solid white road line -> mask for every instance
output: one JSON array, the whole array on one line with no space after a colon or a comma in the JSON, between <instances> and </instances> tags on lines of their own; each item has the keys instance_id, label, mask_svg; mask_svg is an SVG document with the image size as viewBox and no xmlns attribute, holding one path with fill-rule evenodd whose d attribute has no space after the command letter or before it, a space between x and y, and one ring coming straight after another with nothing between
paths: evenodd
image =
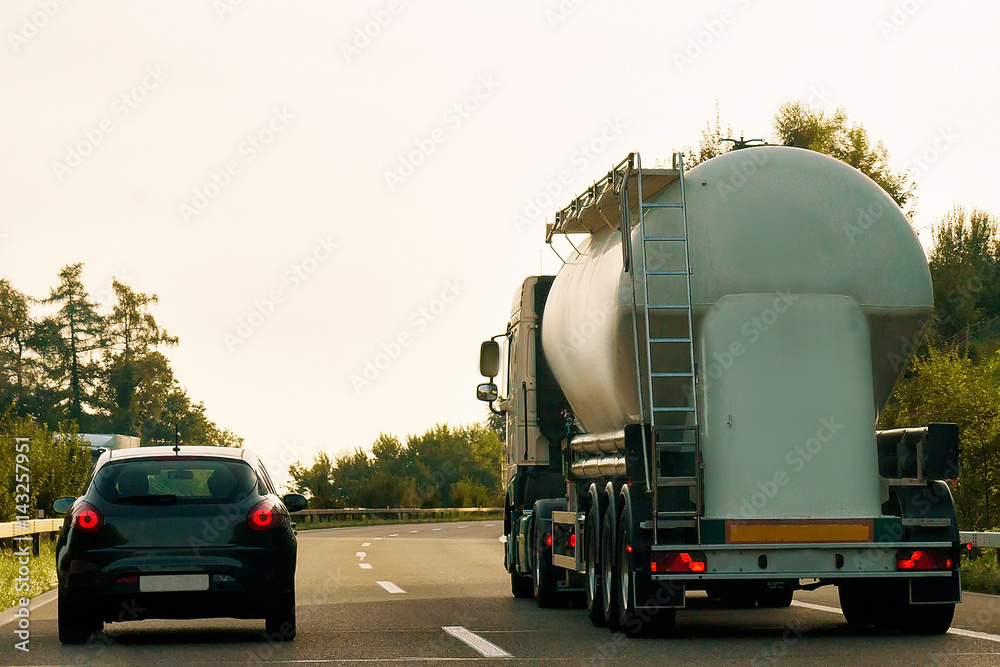
<instances>
[{"instance_id":1,"label":"solid white road line","mask_svg":"<svg viewBox=\"0 0 1000 667\"><path fill-rule=\"evenodd\" d=\"M485 657L512 658L512 655L496 645L481 637L461 626L446 626L441 629L455 637L475 650Z\"/></svg>"},{"instance_id":2,"label":"solid white road line","mask_svg":"<svg viewBox=\"0 0 1000 667\"><path fill-rule=\"evenodd\" d=\"M43 605L56 599L57 597L57 589L52 589L48 591L32 598L29 604L29 612L33 612ZM16 605L8 609L0 611L0 627L12 622L16 619L15 612L19 611L20 607Z\"/></svg>"},{"instance_id":3,"label":"solid white road line","mask_svg":"<svg viewBox=\"0 0 1000 667\"><path fill-rule=\"evenodd\" d=\"M991 641L1000 642L1000 635L985 633L957 628L952 628L947 631L950 634ZM813 604L796 601L792 601L792 605L813 610L839 614L843 611L839 608Z\"/></svg>"},{"instance_id":4,"label":"solid white road line","mask_svg":"<svg viewBox=\"0 0 1000 667\"><path fill-rule=\"evenodd\" d=\"M389 581L376 581L380 586L388 592L393 594L406 593L406 591Z\"/></svg>"},{"instance_id":5,"label":"solid white road line","mask_svg":"<svg viewBox=\"0 0 1000 667\"><path fill-rule=\"evenodd\" d=\"M359 567L362 569L373 569L373 566L369 563L361 562L363 563L359 563Z\"/></svg>"}]
</instances>

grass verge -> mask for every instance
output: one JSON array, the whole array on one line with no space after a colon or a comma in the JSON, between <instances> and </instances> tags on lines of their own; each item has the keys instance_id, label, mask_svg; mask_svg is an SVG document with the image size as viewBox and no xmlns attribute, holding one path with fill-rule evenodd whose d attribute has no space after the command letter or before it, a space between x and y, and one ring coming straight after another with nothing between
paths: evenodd
<instances>
[{"instance_id":1,"label":"grass verge","mask_svg":"<svg viewBox=\"0 0 1000 667\"><path fill-rule=\"evenodd\" d=\"M0 599L0 610L14 606L22 598L31 598L55 587L57 583L55 560L55 543L43 535L40 542L40 552L38 557L31 556L27 566L29 569L28 590L18 590L26 582L17 580L22 576L20 570L22 566L14 550L20 550L20 544L28 544L30 554L30 543L16 541L14 549L7 547L0 548Z\"/></svg>"},{"instance_id":2,"label":"grass verge","mask_svg":"<svg viewBox=\"0 0 1000 667\"><path fill-rule=\"evenodd\" d=\"M998 565L996 549L982 549L979 556L976 560L970 560L963 555L960 567L961 571L962 589L968 591L996 595L1000 595L1000 563Z\"/></svg>"}]
</instances>

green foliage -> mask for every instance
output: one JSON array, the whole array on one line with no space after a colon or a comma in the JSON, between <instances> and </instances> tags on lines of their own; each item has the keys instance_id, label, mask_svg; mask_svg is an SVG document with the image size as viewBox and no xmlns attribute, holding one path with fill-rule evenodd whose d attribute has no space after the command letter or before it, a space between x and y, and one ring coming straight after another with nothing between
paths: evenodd
<instances>
[{"instance_id":1,"label":"green foliage","mask_svg":"<svg viewBox=\"0 0 1000 667\"><path fill-rule=\"evenodd\" d=\"M961 579L963 589L975 592L994 595L1000 595L1000 565L998 565L996 550L990 549L983 551L977 559L971 560L964 555L961 560ZM1000 529L995 528L990 532L995 532Z\"/></svg>"},{"instance_id":2,"label":"green foliage","mask_svg":"<svg viewBox=\"0 0 1000 667\"><path fill-rule=\"evenodd\" d=\"M933 421L957 423L959 427L961 474L952 490L956 502L960 526L964 530L982 530L995 524L1000 514L1000 382L1000 355L995 355L980 364L975 364L955 348L930 345L925 354L916 356L912 362L908 374L896 389L893 400L880 416L879 428L893 428L926 424Z\"/></svg>"},{"instance_id":3,"label":"green foliage","mask_svg":"<svg viewBox=\"0 0 1000 667\"><path fill-rule=\"evenodd\" d=\"M159 326L149 309L158 297L137 292L116 278L112 285L117 300L110 313L102 314L91 300L81 278L83 265L79 263L65 266L59 274L60 282L41 303L17 291L8 280L0 280L0 415L32 418L52 429L65 422L74 422L82 432L100 432L138 435L144 444L173 444L176 425L182 443L241 447L242 438L207 419L203 403L193 403L174 376L167 359L157 348L176 345L178 341ZM31 304L48 303L59 308L54 314L33 320Z\"/></svg>"},{"instance_id":4,"label":"green foliage","mask_svg":"<svg viewBox=\"0 0 1000 667\"><path fill-rule=\"evenodd\" d=\"M929 264L934 286L935 300L935 323L938 336L947 340L965 331L967 327L985 318L1000 316L1000 239L997 216L976 208L969 211L957 204L932 230L934 244L929 257Z\"/></svg>"},{"instance_id":5,"label":"green foliage","mask_svg":"<svg viewBox=\"0 0 1000 667\"><path fill-rule=\"evenodd\" d=\"M502 444L495 430L485 423L452 429L446 425L437 425L420 436L409 436L404 446L395 436L381 434L371 447L370 453L360 448L331 462L322 451L308 468L297 462L289 468L294 490L310 495L310 507L355 507L378 508L407 507L478 507L499 505L502 499L500 472Z\"/></svg>"},{"instance_id":6,"label":"green foliage","mask_svg":"<svg viewBox=\"0 0 1000 667\"><path fill-rule=\"evenodd\" d=\"M0 421L0 522L13 521L18 516L17 495L25 492L17 486L25 481L22 475L26 475L29 494L28 513L20 515L34 519L39 508L51 514L51 502L59 496L77 496L82 490L92 465L92 458L89 444L81 442L71 429L56 434L29 418L13 419L5 418ZM27 471L17 466L17 453L25 454ZM17 443L16 438L28 438L27 443Z\"/></svg>"},{"instance_id":7,"label":"green foliage","mask_svg":"<svg viewBox=\"0 0 1000 667\"><path fill-rule=\"evenodd\" d=\"M723 140L732 138L732 127L728 125L724 134L722 130L718 101L716 101L716 115L714 127L706 120L706 129L702 131L702 135L697 150L689 147L686 151L685 167L690 168L729 151L732 147L732 143Z\"/></svg>"},{"instance_id":8,"label":"green foliage","mask_svg":"<svg viewBox=\"0 0 1000 667\"><path fill-rule=\"evenodd\" d=\"M913 200L916 185L908 182L909 175L905 172L893 173L888 164L888 152L880 140L873 144L861 123L849 123L845 109L839 108L830 115L821 109L814 109L802 102L792 101L780 105L774 124L778 142L827 154L858 169L878 184L905 210L907 203ZM912 215L912 208L908 213Z\"/></svg>"},{"instance_id":9,"label":"green foliage","mask_svg":"<svg viewBox=\"0 0 1000 667\"><path fill-rule=\"evenodd\" d=\"M18 559L14 558L11 548L0 548L0 608L6 609L15 606L23 598L32 598L57 586L57 577L54 532L41 536L38 556L31 559L30 564L29 587L27 591L17 591L19 563Z\"/></svg>"}]
</instances>

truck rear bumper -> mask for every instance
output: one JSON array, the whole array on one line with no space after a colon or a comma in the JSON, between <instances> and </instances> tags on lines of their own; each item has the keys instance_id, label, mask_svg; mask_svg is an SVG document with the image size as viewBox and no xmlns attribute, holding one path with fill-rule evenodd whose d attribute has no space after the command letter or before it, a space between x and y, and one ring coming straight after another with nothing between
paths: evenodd
<instances>
[{"instance_id":1,"label":"truck rear bumper","mask_svg":"<svg viewBox=\"0 0 1000 667\"><path fill-rule=\"evenodd\" d=\"M829 579L950 577L955 569L921 570L901 570L896 566L899 552L920 549L949 550L957 567L958 557L958 545L946 542L885 542L866 544L854 542L837 544L660 545L651 547L651 557L660 552L692 552L704 557L705 571L696 573L665 572L661 573L649 572L653 581L701 581L747 579L803 579L808 578Z\"/></svg>"}]
</instances>

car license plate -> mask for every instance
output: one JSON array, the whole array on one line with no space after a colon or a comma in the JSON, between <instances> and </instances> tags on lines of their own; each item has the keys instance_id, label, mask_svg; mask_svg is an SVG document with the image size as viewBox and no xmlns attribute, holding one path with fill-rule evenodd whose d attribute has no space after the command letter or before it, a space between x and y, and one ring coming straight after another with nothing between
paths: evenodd
<instances>
[{"instance_id":1,"label":"car license plate","mask_svg":"<svg viewBox=\"0 0 1000 667\"><path fill-rule=\"evenodd\" d=\"M209 587L209 574L188 574L186 575L144 575L139 577L139 588L141 592L206 591Z\"/></svg>"}]
</instances>

